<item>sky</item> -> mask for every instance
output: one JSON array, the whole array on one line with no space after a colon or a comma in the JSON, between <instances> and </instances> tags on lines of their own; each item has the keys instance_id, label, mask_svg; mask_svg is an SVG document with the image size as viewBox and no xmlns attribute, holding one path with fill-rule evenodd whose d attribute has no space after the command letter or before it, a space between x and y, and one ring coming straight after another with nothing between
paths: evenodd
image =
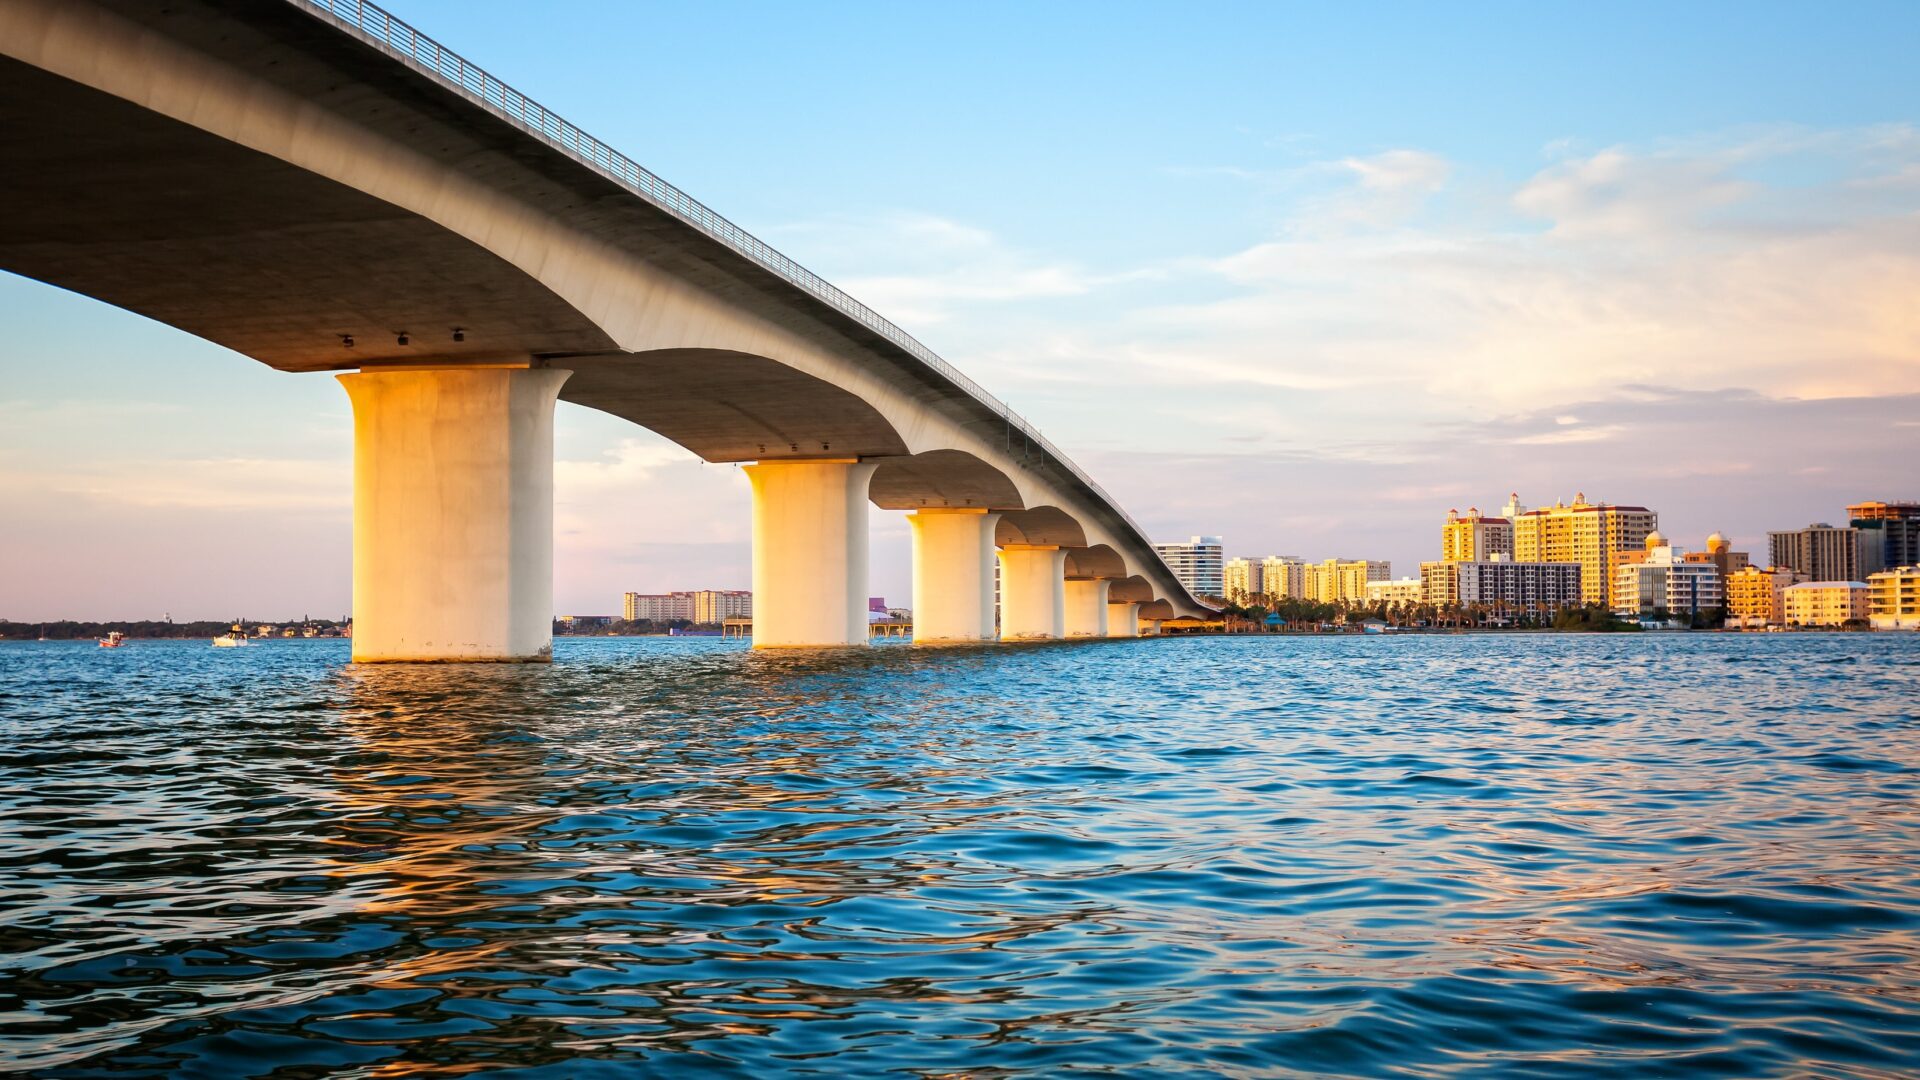
<instances>
[{"instance_id":1,"label":"sky","mask_svg":"<svg viewBox=\"0 0 1920 1080\"><path fill-rule=\"evenodd\" d=\"M1920 64L1920 4L1341 5L552 3L386 0L392 10L886 314L1039 426L1158 539L1221 534L1229 554L1390 559L1401 577L1435 556L1446 510L1587 498L1652 506L1669 538L1696 549L1716 529L1764 561L1766 531L1843 518L1849 501L1920 497ZM330 376L285 374L136 315L0 273L0 619L338 616L349 610L351 416ZM744 477L617 419L563 403L556 420L556 604L561 613L614 613L622 592L750 585L749 506ZM899 514L873 512L872 593L908 600L910 538Z\"/></svg>"}]
</instances>

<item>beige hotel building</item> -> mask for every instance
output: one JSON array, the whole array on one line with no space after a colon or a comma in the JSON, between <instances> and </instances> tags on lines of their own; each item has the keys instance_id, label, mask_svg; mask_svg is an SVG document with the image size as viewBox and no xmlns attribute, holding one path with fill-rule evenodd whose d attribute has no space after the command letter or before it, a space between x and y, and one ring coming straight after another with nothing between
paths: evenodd
<instances>
[{"instance_id":1,"label":"beige hotel building","mask_svg":"<svg viewBox=\"0 0 1920 1080\"><path fill-rule=\"evenodd\" d=\"M1581 492L1571 505L1561 504L1527 510L1513 503L1514 559L1518 562L1573 562L1581 566L1581 598L1587 604L1610 604L1610 587L1615 583L1620 551L1644 549L1648 535L1657 530L1657 514L1646 507L1588 503Z\"/></svg>"}]
</instances>

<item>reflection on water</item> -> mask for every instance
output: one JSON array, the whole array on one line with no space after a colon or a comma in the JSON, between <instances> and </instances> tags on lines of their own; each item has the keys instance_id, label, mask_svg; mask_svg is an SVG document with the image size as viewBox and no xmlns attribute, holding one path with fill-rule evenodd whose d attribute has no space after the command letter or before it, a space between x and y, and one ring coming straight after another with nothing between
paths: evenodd
<instances>
[{"instance_id":1,"label":"reflection on water","mask_svg":"<svg viewBox=\"0 0 1920 1080\"><path fill-rule=\"evenodd\" d=\"M1068 646L759 655L716 641L561 641L554 666L348 667L342 642L279 642L239 653L148 641L114 653L60 643L0 646L0 1061L61 1076L465 1073L511 1067L539 1077L616 1073L969 1075L1182 1072L1583 1075L1615 1067L1745 1075L1901 1075L1920 1057L1920 636L1691 636L1141 641Z\"/></svg>"}]
</instances>

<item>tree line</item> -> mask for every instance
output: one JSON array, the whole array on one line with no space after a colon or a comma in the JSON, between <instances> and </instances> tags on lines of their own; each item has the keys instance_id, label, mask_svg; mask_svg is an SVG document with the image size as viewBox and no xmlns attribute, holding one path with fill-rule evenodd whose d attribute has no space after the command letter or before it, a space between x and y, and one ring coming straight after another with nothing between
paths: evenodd
<instances>
[{"instance_id":1,"label":"tree line","mask_svg":"<svg viewBox=\"0 0 1920 1080\"><path fill-rule=\"evenodd\" d=\"M1258 632L1269 630L1268 616L1278 616L1278 628L1285 631L1315 630L1325 627L1352 627L1371 620L1396 628L1479 629L1483 628L1540 629L1580 632L1629 632L1641 630L1638 621L1620 618L1602 604L1563 606L1545 604L1473 603L1432 603L1424 601L1319 601L1302 598L1257 595L1242 603L1228 601L1223 610L1230 628ZM1716 628L1725 622L1725 611L1695 612L1688 624L1695 629ZM1657 608L1650 615L1664 622L1670 613Z\"/></svg>"}]
</instances>

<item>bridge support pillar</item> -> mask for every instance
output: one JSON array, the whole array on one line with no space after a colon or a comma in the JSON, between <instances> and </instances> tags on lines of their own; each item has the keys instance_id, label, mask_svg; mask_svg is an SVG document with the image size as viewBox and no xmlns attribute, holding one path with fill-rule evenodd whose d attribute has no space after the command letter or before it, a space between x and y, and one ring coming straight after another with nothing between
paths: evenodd
<instances>
[{"instance_id":1,"label":"bridge support pillar","mask_svg":"<svg viewBox=\"0 0 1920 1080\"><path fill-rule=\"evenodd\" d=\"M984 641L994 639L994 532L1000 515L980 508L924 508L906 515L913 534L913 637L918 643Z\"/></svg>"},{"instance_id":2,"label":"bridge support pillar","mask_svg":"<svg viewBox=\"0 0 1920 1080\"><path fill-rule=\"evenodd\" d=\"M1131 638L1139 636L1138 613L1140 606L1139 602L1110 602L1106 605L1107 615L1107 636L1111 638Z\"/></svg>"},{"instance_id":3,"label":"bridge support pillar","mask_svg":"<svg viewBox=\"0 0 1920 1080\"><path fill-rule=\"evenodd\" d=\"M1112 583L1111 579L1069 579L1064 582L1064 597L1065 603L1064 622L1065 636L1070 638L1087 637L1108 637L1108 596Z\"/></svg>"},{"instance_id":4,"label":"bridge support pillar","mask_svg":"<svg viewBox=\"0 0 1920 1080\"><path fill-rule=\"evenodd\" d=\"M353 618L352 658L356 662L550 661L553 608L553 416L557 393L571 371L499 366L367 370L338 376L352 402L355 435L352 594Z\"/></svg>"},{"instance_id":5,"label":"bridge support pillar","mask_svg":"<svg viewBox=\"0 0 1920 1080\"><path fill-rule=\"evenodd\" d=\"M1000 635L1002 641L1056 639L1064 636L1065 582L1064 575L1066 551L1055 545L1006 545L999 549L1001 576Z\"/></svg>"},{"instance_id":6,"label":"bridge support pillar","mask_svg":"<svg viewBox=\"0 0 1920 1080\"><path fill-rule=\"evenodd\" d=\"M869 481L877 466L850 459L768 460L745 466L753 490L753 611L755 648L867 645L870 636L867 614L868 560L867 525Z\"/></svg>"}]
</instances>

